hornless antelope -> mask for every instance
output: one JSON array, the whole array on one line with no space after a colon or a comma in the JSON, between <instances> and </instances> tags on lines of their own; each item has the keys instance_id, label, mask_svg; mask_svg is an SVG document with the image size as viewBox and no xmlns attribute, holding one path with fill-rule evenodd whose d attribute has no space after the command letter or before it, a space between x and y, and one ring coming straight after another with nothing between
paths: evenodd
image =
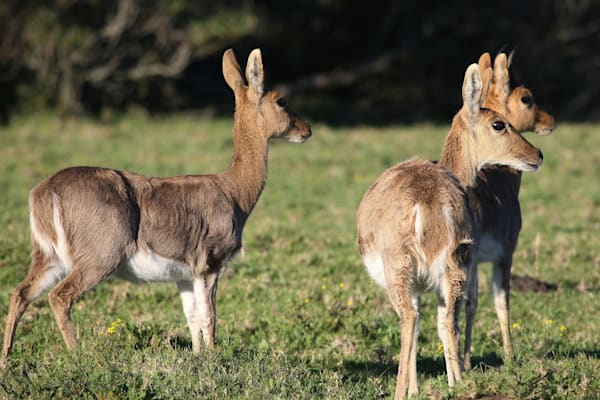
<instances>
[{"instance_id":1,"label":"hornless antelope","mask_svg":"<svg viewBox=\"0 0 600 400\"><path fill-rule=\"evenodd\" d=\"M76 348L76 340L70 316L71 307L85 292L112 275L135 282L176 281L191 334L193 351L200 352L200 330L206 346L213 347L216 320L215 299L219 274L230 259L242 246L242 230L264 187L267 173L268 143L271 138L283 138L300 144L312 135L308 122L288 109L286 100L276 91L263 92L264 73L260 49L253 50L249 56L246 69L247 85L232 49L224 52L222 68L225 80L234 93L236 106L233 133L233 157L229 169L217 175L194 175L160 178L142 176L129 172L93 167L76 167L63 170L48 178L32 190L29 197L32 251L31 267L27 276L11 294L3 347L4 360L10 353L16 327L23 313L32 300L51 287L49 303L68 349Z\"/></svg>"},{"instance_id":2,"label":"hornless antelope","mask_svg":"<svg viewBox=\"0 0 600 400\"><path fill-rule=\"evenodd\" d=\"M387 291L392 304L401 319L401 350L395 398L400 399L418 392L416 362L420 295L431 288L438 293L438 332L443 345L449 387L461 378L458 344L458 324L459 304L464 296L475 243L477 235L467 194L474 186L478 170L487 165L509 165L516 169L531 171L536 170L542 163L542 153L514 130L502 115L480 107L484 89L479 66L473 63L466 71L462 90L463 106L454 118L439 164L418 160L403 162L385 171L368 190L362 200L357 213L359 247L363 261L374 280ZM487 82L492 69L488 69L483 72Z\"/></svg>"},{"instance_id":3,"label":"hornless antelope","mask_svg":"<svg viewBox=\"0 0 600 400\"><path fill-rule=\"evenodd\" d=\"M473 322L477 307L478 295L477 262L493 262L493 290L495 307L501 329L504 351L509 358L512 354L512 348L510 336L509 305L510 276L513 253L516 247L521 226L521 212L518 198L522 172L508 166L493 166L484 168L478 175L473 189L470 193L470 202L474 211L479 235L477 251L474 257L473 273L469 283L466 305L466 320L464 361L465 369L471 369L471 346ZM519 86L511 90L509 71L511 57L507 58L505 54L500 54L495 58L491 82L483 82L488 87L482 106L504 115L516 131L533 131L540 135L548 135L555 129L554 117L539 109L534 102L531 91L523 86ZM491 68L491 58L489 53L483 53L479 60L479 66L482 71Z\"/></svg>"}]
</instances>

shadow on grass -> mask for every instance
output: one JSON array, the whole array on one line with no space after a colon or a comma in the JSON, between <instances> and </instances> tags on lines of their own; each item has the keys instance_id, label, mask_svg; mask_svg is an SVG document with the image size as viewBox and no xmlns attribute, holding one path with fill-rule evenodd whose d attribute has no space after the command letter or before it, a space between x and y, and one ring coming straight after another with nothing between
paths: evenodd
<instances>
[{"instance_id":1,"label":"shadow on grass","mask_svg":"<svg viewBox=\"0 0 600 400\"><path fill-rule=\"evenodd\" d=\"M172 348L185 351L192 351L192 344L190 339L177 335L178 336L171 337L169 340L169 344Z\"/></svg>"},{"instance_id":2,"label":"shadow on grass","mask_svg":"<svg viewBox=\"0 0 600 400\"><path fill-rule=\"evenodd\" d=\"M490 369L498 368L502 366L503 362L502 358L495 353L485 353L483 356L473 355L471 360L472 370L480 370L484 372Z\"/></svg>"},{"instance_id":3,"label":"shadow on grass","mask_svg":"<svg viewBox=\"0 0 600 400\"><path fill-rule=\"evenodd\" d=\"M374 376L396 376L398 371L398 363L393 360L381 361L381 362L366 360L347 360L342 364L343 371L351 380L362 381ZM417 371L419 375L427 378L431 378L446 374L445 362L442 357L426 357L417 359ZM487 353L482 356L476 356L472 357L472 370L480 371L484 372L490 369L501 367L503 363L502 359L495 353Z\"/></svg>"},{"instance_id":4,"label":"shadow on grass","mask_svg":"<svg viewBox=\"0 0 600 400\"><path fill-rule=\"evenodd\" d=\"M552 351L547 353L545 357L546 359L555 360L563 358L575 358L582 355L589 358L600 359L600 349L574 349L570 350Z\"/></svg>"},{"instance_id":5,"label":"shadow on grass","mask_svg":"<svg viewBox=\"0 0 600 400\"><path fill-rule=\"evenodd\" d=\"M380 362L367 360L346 360L343 364L343 372L352 379L362 380L374 376L396 376L398 371L398 363L393 360L384 361ZM427 378L445 374L445 364L442 358L435 358L427 357L417 359L417 370L420 375L425 375Z\"/></svg>"}]
</instances>

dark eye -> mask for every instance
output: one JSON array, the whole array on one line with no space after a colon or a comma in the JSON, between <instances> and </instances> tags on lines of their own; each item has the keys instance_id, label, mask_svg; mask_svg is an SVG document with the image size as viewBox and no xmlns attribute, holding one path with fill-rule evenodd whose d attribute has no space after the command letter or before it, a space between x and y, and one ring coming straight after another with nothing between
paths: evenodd
<instances>
[{"instance_id":1,"label":"dark eye","mask_svg":"<svg viewBox=\"0 0 600 400\"><path fill-rule=\"evenodd\" d=\"M277 104L281 107L283 107L287 106L287 101L286 99L282 97L277 100Z\"/></svg>"},{"instance_id":2,"label":"dark eye","mask_svg":"<svg viewBox=\"0 0 600 400\"><path fill-rule=\"evenodd\" d=\"M505 129L505 123L502 121L496 120L498 121L494 121L492 124L493 129L497 131L501 131Z\"/></svg>"},{"instance_id":3,"label":"dark eye","mask_svg":"<svg viewBox=\"0 0 600 400\"><path fill-rule=\"evenodd\" d=\"M526 95L521 98L522 103L523 103L527 105L531 105L533 102L532 96Z\"/></svg>"}]
</instances>

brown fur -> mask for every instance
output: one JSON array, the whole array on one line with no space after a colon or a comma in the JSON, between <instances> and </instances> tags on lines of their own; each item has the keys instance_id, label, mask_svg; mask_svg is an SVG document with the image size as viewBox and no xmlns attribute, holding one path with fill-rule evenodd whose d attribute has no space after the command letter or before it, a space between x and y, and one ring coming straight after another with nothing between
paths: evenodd
<instances>
[{"instance_id":1,"label":"brown fur","mask_svg":"<svg viewBox=\"0 0 600 400\"><path fill-rule=\"evenodd\" d=\"M359 224L359 245L361 254L366 254L371 249L380 245L391 250L398 237L404 240L402 246L407 254L416 259L420 251L417 247L427 254L437 254L445 244L445 239L448 235L446 225L437 223L445 219L441 205L449 207L451 213L460 223L455 228L470 226L470 222L465 220L468 211L463 203L464 194L457 179L447 170L427 161L415 159L398 164L383 172L365 194L358 212L358 220L365 223ZM414 240L414 216L413 207L418 203L424 210L423 215L427 233L417 244ZM464 239L470 239L470 229L456 232L456 246ZM391 240L390 246L386 246L387 240Z\"/></svg>"},{"instance_id":2,"label":"brown fur","mask_svg":"<svg viewBox=\"0 0 600 400\"><path fill-rule=\"evenodd\" d=\"M478 65L471 65L466 72L463 87L464 106L455 117L439 165L424 161L407 161L385 171L363 197L357 213L359 247L364 261L372 275L377 273L379 264L373 261L380 257L389 297L401 320L401 351L395 399L417 393L416 362L416 344L418 332L419 297L422 291L432 288L436 289L439 297L438 318L438 332L443 341L449 386L461 378L458 350L458 304L463 298L471 261L471 246L477 236L467 194L474 184L479 170L489 164L509 164L525 169L536 169L541 163L541 153L511 128L503 116L493 111L479 108L482 94L489 92L490 70L483 71L484 82ZM500 123L502 129L494 129Z\"/></svg>"},{"instance_id":3,"label":"brown fur","mask_svg":"<svg viewBox=\"0 0 600 400\"><path fill-rule=\"evenodd\" d=\"M485 168L479 173L469 198L475 213L480 236L493 239L500 247L500 254L490 254L480 247L475 258L479 262L488 261L493 263L494 286L493 284L495 306L501 328L504 351L509 358L512 354L512 346L510 338L509 304L510 274L513 253L516 247L521 226L521 212L518 197L521 181L521 172L506 166L495 166ZM501 54L495 58L493 79L490 83L489 91L482 106L503 114L517 131L533 131L541 135L547 135L555 129L555 122L551 115L539 109L534 102L531 91L524 86L520 86L510 89L509 64L505 55ZM477 275L475 272L466 306L467 323L466 325L464 358L465 368L470 369L471 333L474 317L477 307ZM491 68L491 59L489 53L483 53L479 60L479 68Z\"/></svg>"},{"instance_id":4,"label":"brown fur","mask_svg":"<svg viewBox=\"0 0 600 400\"><path fill-rule=\"evenodd\" d=\"M233 138L234 150L231 165L226 172L215 175L196 175L162 178L148 177L128 172L96 167L75 167L65 169L48 178L30 192L32 229L32 264L28 275L12 293L4 339L3 356L8 358L17 325L28 304L45 290L58 283L49 293L49 301L66 344L71 349L77 345L70 317L70 308L85 292L113 274L136 282L147 279L127 269L127 263L134 255L151 253L187 267L192 272L189 278L181 279L167 271L160 271L158 276L170 281L177 281L192 337L193 351L200 352L199 332L209 347L214 346L215 300L218 277L226 263L242 245L242 230L265 185L267 166L268 141L272 138L284 138L301 143L311 136L310 124L277 102L282 96L276 92L263 93L263 68L259 49L250 53L246 75L249 85L245 83L238 63L232 50L226 51L223 57L223 71L225 79L234 92L236 103ZM65 243L61 251L61 226L64 232ZM152 262L143 268L159 268Z\"/></svg>"},{"instance_id":5,"label":"brown fur","mask_svg":"<svg viewBox=\"0 0 600 400\"><path fill-rule=\"evenodd\" d=\"M359 248L363 258L373 251L382 255L388 295L393 306L401 320L401 349L396 398L403 398L407 389L411 395L417 392L416 368L416 345L418 330L418 309L412 303L419 303L420 292L430 289L438 290L440 303L445 305L444 326L445 332L453 332L448 337L444 336L448 362L448 378L451 386L461 375L458 359L458 340L455 313L464 294L469 260L469 250L463 247L472 245L473 223L464 192L457 179L445 168L425 160L411 160L397 165L385 171L364 195L357 213ZM422 271L424 266L427 270L445 247L449 250L444 260L445 268L444 276L439 278L428 276L436 272ZM422 218L422 235L417 234L415 206L419 207ZM450 224L446 223L445 209L449 210Z\"/></svg>"}]
</instances>

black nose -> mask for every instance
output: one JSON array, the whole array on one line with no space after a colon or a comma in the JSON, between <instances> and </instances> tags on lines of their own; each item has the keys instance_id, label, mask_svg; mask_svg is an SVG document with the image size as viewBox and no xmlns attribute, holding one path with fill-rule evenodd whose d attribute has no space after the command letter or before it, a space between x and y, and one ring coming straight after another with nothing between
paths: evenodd
<instances>
[{"instance_id":1,"label":"black nose","mask_svg":"<svg viewBox=\"0 0 600 400\"><path fill-rule=\"evenodd\" d=\"M308 138L312 136L312 130L310 127L306 136Z\"/></svg>"},{"instance_id":2,"label":"black nose","mask_svg":"<svg viewBox=\"0 0 600 400\"><path fill-rule=\"evenodd\" d=\"M538 149L538 156L541 161L542 161L544 157L543 158L543 154L542 151Z\"/></svg>"}]
</instances>

